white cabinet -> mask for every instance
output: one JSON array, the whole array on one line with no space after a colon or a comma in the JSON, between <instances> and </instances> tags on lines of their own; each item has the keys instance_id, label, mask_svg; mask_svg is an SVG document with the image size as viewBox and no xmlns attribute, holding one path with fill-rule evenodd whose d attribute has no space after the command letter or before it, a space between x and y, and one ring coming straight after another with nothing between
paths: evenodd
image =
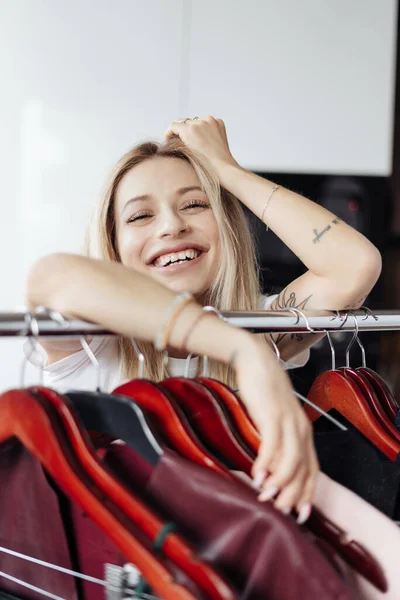
<instances>
[{"instance_id":1,"label":"white cabinet","mask_svg":"<svg viewBox=\"0 0 400 600\"><path fill-rule=\"evenodd\" d=\"M393 0L279 0L193 0L190 20L189 77L187 84L185 115L214 114L225 119L233 153L243 165L256 170L269 171L321 173L349 173L387 175L391 170L397 11L397 2Z\"/></svg>"}]
</instances>

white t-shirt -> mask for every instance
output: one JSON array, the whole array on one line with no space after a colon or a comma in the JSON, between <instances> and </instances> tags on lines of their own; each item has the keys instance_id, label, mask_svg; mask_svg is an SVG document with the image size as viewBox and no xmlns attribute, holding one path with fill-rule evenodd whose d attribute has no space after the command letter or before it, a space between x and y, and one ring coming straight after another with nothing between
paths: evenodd
<instances>
[{"instance_id":1,"label":"white t-shirt","mask_svg":"<svg viewBox=\"0 0 400 600\"><path fill-rule=\"evenodd\" d=\"M122 362L119 358L117 340L116 336L99 336L93 338L90 345L91 350L99 363L99 369L92 364L84 349L74 353L50 365L47 365L48 359L46 351L39 345L33 355L28 339L23 346L25 355L30 363L38 368L42 365L46 365L43 370L43 385L54 389L62 393L72 389L76 389L94 391L98 386L104 393L109 393L124 381L122 374ZM186 360L169 357L167 370L170 376L184 376ZM309 358L309 349L306 349L286 363L282 362L282 366L287 369L291 369L304 366ZM190 358L189 377L196 377L199 361L198 357ZM262 297L262 309L268 309L276 295Z\"/></svg>"}]
</instances>

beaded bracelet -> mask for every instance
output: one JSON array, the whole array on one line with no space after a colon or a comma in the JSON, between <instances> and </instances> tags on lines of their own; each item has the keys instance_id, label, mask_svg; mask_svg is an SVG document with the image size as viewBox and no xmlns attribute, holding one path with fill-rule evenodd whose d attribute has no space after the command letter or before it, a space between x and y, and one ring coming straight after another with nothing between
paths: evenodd
<instances>
[{"instance_id":1,"label":"beaded bracelet","mask_svg":"<svg viewBox=\"0 0 400 600\"><path fill-rule=\"evenodd\" d=\"M157 334L154 344L157 350L162 351L167 347L172 328L180 312L187 304L193 300L193 295L187 292L184 292L175 297L168 310L163 324Z\"/></svg>"}]
</instances>

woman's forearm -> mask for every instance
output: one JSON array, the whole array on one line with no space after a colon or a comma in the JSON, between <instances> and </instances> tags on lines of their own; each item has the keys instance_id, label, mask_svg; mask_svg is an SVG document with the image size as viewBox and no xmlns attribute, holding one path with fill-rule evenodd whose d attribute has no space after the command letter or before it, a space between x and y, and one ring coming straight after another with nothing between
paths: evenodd
<instances>
[{"instance_id":1,"label":"woman's forearm","mask_svg":"<svg viewBox=\"0 0 400 600\"><path fill-rule=\"evenodd\" d=\"M264 214L264 222L295 254L311 272L320 277L341 280L346 273L356 276L357 269L368 270L375 274L380 271L380 255L377 249L361 234L339 219L329 211L309 200L284 188L280 188L271 195L274 184L238 166L226 165L220 167L219 176L221 185L232 193L255 214L260 218L270 196L270 200Z\"/></svg>"},{"instance_id":2,"label":"woman's forearm","mask_svg":"<svg viewBox=\"0 0 400 600\"><path fill-rule=\"evenodd\" d=\"M92 259L78 255L62 254L55 254L44 257L34 264L28 276L25 295L28 308L32 311L40 305L61 312L64 316L97 323L114 332L146 341L154 342L159 331L163 327L168 310L176 294L156 281L118 263ZM251 341L252 336L219 320L211 314L201 319L201 326L195 328L189 339L188 351L228 363L234 352ZM179 349L192 324L202 310L200 306L194 301L184 307L171 330L170 345Z\"/></svg>"}]
</instances>

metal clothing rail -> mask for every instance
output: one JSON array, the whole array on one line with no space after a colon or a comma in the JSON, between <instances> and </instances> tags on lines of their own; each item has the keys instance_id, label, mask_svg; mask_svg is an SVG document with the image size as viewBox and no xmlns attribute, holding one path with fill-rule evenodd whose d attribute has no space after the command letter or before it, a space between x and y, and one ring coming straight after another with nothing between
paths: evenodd
<instances>
[{"instance_id":1,"label":"metal clothing rail","mask_svg":"<svg viewBox=\"0 0 400 600\"><path fill-rule=\"evenodd\" d=\"M221 314L225 321L235 326L255 332L290 333L294 332L351 331L381 331L400 330L400 312L392 310L383 310L372 312L368 309L362 309L355 311L338 313L327 311L299 311L295 309L278 311L274 310L255 312L222 312ZM67 320L64 325L50 317L48 312L42 312L34 315L37 326L37 335L45 337L65 337L81 335L117 335L103 327L96 324L75 320ZM19 312L2 312L0 316L0 337L32 336L32 329L27 320L27 313Z\"/></svg>"}]
</instances>

